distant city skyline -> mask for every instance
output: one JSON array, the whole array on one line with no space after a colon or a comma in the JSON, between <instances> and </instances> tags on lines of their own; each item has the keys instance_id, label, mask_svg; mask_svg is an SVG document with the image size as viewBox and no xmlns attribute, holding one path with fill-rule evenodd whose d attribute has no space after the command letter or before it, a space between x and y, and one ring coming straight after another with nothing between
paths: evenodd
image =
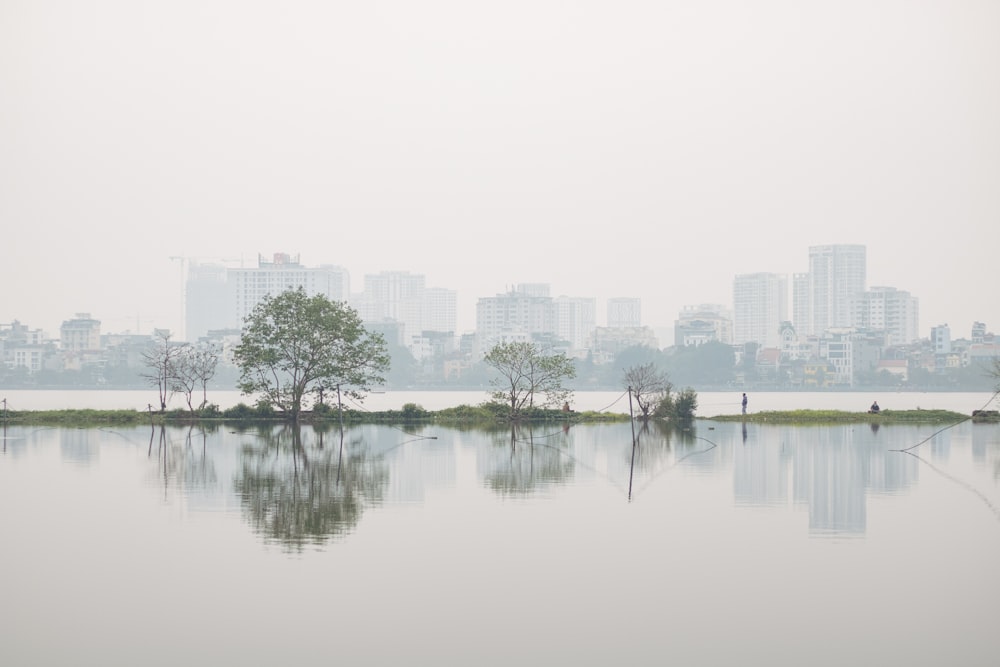
<instances>
[{"instance_id":1,"label":"distant city skyline","mask_svg":"<svg viewBox=\"0 0 1000 667\"><path fill-rule=\"evenodd\" d=\"M657 332L661 348L677 343L673 339L675 326L685 311L702 302L693 299L684 304L670 323L658 325L647 322L645 316L645 305L639 297L624 295L609 297L602 301L593 296L561 294L570 299L593 299L596 303L596 326L607 326L607 316L613 304L619 309L624 305L643 313L638 321ZM387 275L410 276L422 285L426 283L426 276L402 269L386 270L362 276L360 281L350 276L350 272L342 266L327 264L320 266L307 265L303 262L302 267L313 281L317 275L325 275L325 271L346 272L343 282L334 288L334 294L345 294L345 300L351 302L362 296L364 290L355 290L350 286L358 283L369 284L373 279L383 283ZM155 321L138 319L133 326L126 318L124 327L117 327L94 312L78 310L59 319L59 323L50 330L24 318L15 318L2 323L7 324L15 320L34 328L42 328L46 336L57 339L60 325L83 314L102 322L102 333L136 332L143 334L150 333L155 329L169 328L177 339L188 339L186 331L163 326ZM792 308L794 296L789 290L788 279L794 277L781 274L761 273L755 274L733 275L732 282L734 291L739 291L741 280L766 278L775 284L767 289L782 292L787 302L771 317L794 322L802 335L808 332L793 320ZM197 262L185 263L185 283L178 295L177 309L184 308L190 287L188 280L199 272L218 275L218 268L233 263L221 259L203 258ZM517 289L547 288L546 296L555 296L551 283L512 283L504 286L504 290L488 295L475 296L471 309L472 325L464 329L460 326L456 327L455 335L476 332L475 315L480 300L500 296ZM240 277L251 275L248 271L257 268L258 262L268 265L284 261L301 262L300 255L278 252L268 256L261 254L254 258L253 267L244 261L238 266L227 266L237 281L249 279ZM953 338L965 338L970 334L975 323L984 323L988 332L994 331L992 324L983 318L971 320L966 326L957 326L947 321L921 326L925 333L918 334L918 338L929 339L934 327L945 325L951 329ZM750 326L761 337L760 323L740 323L741 313L733 298L727 303L717 304L730 312L736 327L736 343L754 338L746 333L740 334L741 325L746 332ZM903 287L887 285L867 286L867 291L879 296L886 292L907 291ZM764 337L767 346L777 346L779 333L777 329ZM457 307L453 317L457 321L469 321L469 315ZM434 291L452 291L449 286L433 286ZM810 246L808 250L833 248L834 246ZM847 244L859 247L864 257L864 244ZM185 329L191 327L184 314ZM914 299L920 300L918 295L912 295ZM805 274L796 274L797 279Z\"/></svg>"},{"instance_id":2,"label":"distant city skyline","mask_svg":"<svg viewBox=\"0 0 1000 667\"><path fill-rule=\"evenodd\" d=\"M34 303L21 314L14 311L7 299L0 306L1 322L21 321L43 329L48 334L55 334L63 321L73 318L77 313L88 312L115 332L136 331L148 333L154 328L166 328L183 336L183 312L188 264L183 263L185 280L181 281L179 263L175 258L168 293L154 305L141 300L129 308L116 307L103 309L83 306L94 304L94 297L83 298L80 306L69 305L65 312L46 311L40 303ZM693 292L689 299L678 294L680 287L675 287L661 298L602 290L601 294L581 294L565 288L565 283L555 280L548 282L553 295L594 297L598 300L599 323L604 317L606 304L610 299L641 299L643 324L659 331L672 329L679 314L686 307L700 303L711 302L733 307L732 296L733 281L737 274L731 274L723 299L700 298ZM964 331L971 328L974 322L985 322L991 332L1000 326L1000 312L991 320L988 312L997 310L994 303L981 302L980 307L959 309L952 299L946 299L941 303L930 302L907 285L885 280L876 284L869 280L868 288L889 287L907 291L920 301L919 337L928 338L932 327L947 324L954 330ZM436 283L436 287L455 290L459 296L456 309L458 333L474 332L476 303L479 299L505 293L518 284L529 282L547 282L537 279L537 272L533 272L533 280L497 282L496 289L488 293L473 294L458 281L457 287ZM232 267L240 266L240 262L223 262L223 258L202 257L199 261L204 264L225 263ZM385 267L363 275L373 275L387 271L417 272L412 269ZM355 282L360 277L344 263L340 263ZM243 262L243 266L256 266L258 254ZM763 270L762 272L786 275L790 281L799 271L785 273ZM694 280L682 287L697 289L699 282ZM666 302L679 304L675 310L667 310ZM961 320L956 313L960 310L971 313ZM303 263L314 268L322 265L303 259ZM805 246L801 256L807 257ZM793 316L789 308L789 319Z\"/></svg>"},{"instance_id":3,"label":"distant city skyline","mask_svg":"<svg viewBox=\"0 0 1000 667\"><path fill-rule=\"evenodd\" d=\"M428 285L456 288L460 331L473 328L475 301L519 283L547 282L554 296L639 297L645 324L665 332L690 303L731 303L733 276L765 272L792 276L809 270L808 246L863 243L867 248L867 286L894 286L920 298L920 336L941 323L964 332L977 320L1000 328L995 271L1000 225L1000 3L968 0L934 3L653 2L615 3L515 2L496 5L445 2L311 3L272 4L211 0L198 3L72 2L0 3L0 286L0 322L18 319L53 332L76 312L90 312L112 329L164 327L181 333L184 258L220 258L253 263L259 253L289 252L310 266L341 264L355 278L389 269L424 274Z\"/></svg>"}]
</instances>

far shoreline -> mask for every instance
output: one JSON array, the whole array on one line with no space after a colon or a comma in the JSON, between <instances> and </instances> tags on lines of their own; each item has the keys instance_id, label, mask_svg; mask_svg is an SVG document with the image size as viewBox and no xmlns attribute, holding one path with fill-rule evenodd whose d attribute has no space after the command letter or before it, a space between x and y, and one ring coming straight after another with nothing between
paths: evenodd
<instances>
[{"instance_id":1,"label":"far shoreline","mask_svg":"<svg viewBox=\"0 0 1000 667\"><path fill-rule=\"evenodd\" d=\"M423 425L508 427L512 425L528 426L549 423L571 425L631 421L629 413L611 412L545 410L537 409L515 420L505 418L500 405L480 406L461 405L443 410L432 411L410 404L402 410L373 411L327 408L321 411L304 411L296 423L283 413L258 409L241 404L227 411L210 410L192 414L189 410L176 409L164 411L77 409L8 411L0 416L4 426L193 426L232 424L292 425L329 427L367 425ZM884 410L877 413L823 410L764 411L746 414L726 414L694 417L691 422L672 422L655 418L648 421L670 427L689 428L696 422L737 422L754 424L811 425L867 424L878 425L949 424L970 420L977 423L1000 423L1000 413L996 410L974 410L969 414L940 409Z\"/></svg>"}]
</instances>

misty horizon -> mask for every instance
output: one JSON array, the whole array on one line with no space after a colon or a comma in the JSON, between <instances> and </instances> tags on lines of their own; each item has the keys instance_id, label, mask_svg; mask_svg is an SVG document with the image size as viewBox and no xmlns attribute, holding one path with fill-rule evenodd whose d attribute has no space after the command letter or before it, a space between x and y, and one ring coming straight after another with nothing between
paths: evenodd
<instances>
[{"instance_id":1,"label":"misty horizon","mask_svg":"<svg viewBox=\"0 0 1000 667\"><path fill-rule=\"evenodd\" d=\"M117 334L136 333L141 335L150 334L156 329L168 329L176 340L187 340L184 327L174 329L138 315L133 319L134 327L129 326L129 318L118 318L126 326L112 329L105 326L106 320L98 313L85 310L77 310L57 321L61 323L81 315L87 315L102 323L102 333ZM505 285L503 290L490 294L478 295L475 299L504 295L514 290L520 285L541 283L549 286L551 297L564 296L574 298L595 298L597 305L597 326L606 326L606 310L601 307L610 298L640 298L630 294L616 294L602 300L587 294L573 294L555 290L553 283L537 280L513 281ZM299 261L304 268L318 268L322 266L332 266L343 269L351 277L351 271L341 263L328 262L312 264L303 261L298 253L275 252L270 255L259 253L254 257L252 265L242 258L237 266L233 265L235 260L201 258L198 264L224 266L228 268L256 268L259 261L269 262L278 255L287 254ZM963 324L964 328L947 321L925 325L920 317L919 330L919 339L927 339L931 328L944 325L951 329L953 338L966 338L976 321L986 324L988 334L993 332L992 323L980 318ZM474 300L463 313L461 301L457 305L456 318L458 322L472 320L466 328L457 324L456 336L476 332L475 319L476 304ZM673 329L680 311L675 314L675 320L658 324L649 322L645 316L646 304L641 302L642 314L642 325L653 329L658 337L669 332L672 345ZM57 339L60 324L55 324L48 328L22 318L15 317L4 324L16 321L31 328L41 329L49 338ZM682 308L704 305L720 305L733 315L733 305L731 297L727 302L714 303L703 300L691 299L683 304ZM173 260L184 259L185 283L179 287L175 308L179 311L183 308L189 258L174 257ZM867 285L869 290L881 287L888 287L909 292L904 285ZM383 269L377 273L397 272L419 275L409 269ZM364 293L354 289L352 278L349 302ZM796 327L800 326L792 317L792 301L789 297L788 319ZM427 288L439 288L458 292L454 287L447 285L428 285ZM924 304L919 295L909 293L918 300L919 312L923 312ZM666 347L670 345L660 339L660 347ZM762 269L759 273L774 273Z\"/></svg>"},{"instance_id":2,"label":"misty horizon","mask_svg":"<svg viewBox=\"0 0 1000 667\"><path fill-rule=\"evenodd\" d=\"M6 232L0 251L0 322L19 320L50 331L76 312L90 312L115 329L133 328L135 321L181 332L182 263L176 257L250 258L277 251L302 252L306 264L339 263L355 277L398 267L426 276L427 284L456 289L459 307L471 319L475 300L520 282L549 282L554 294L639 297L648 326L666 329L684 304L731 302L732 276L763 271L787 275L806 270L806 247L819 244L864 244L868 249L868 286L893 286L920 298L920 334L942 323L964 332L973 322L1000 323L1000 306L992 273L1000 230L1000 6L971 0L907 6L881 0L863 3L630 2L618 4L518 1L492 6L437 0L421 3L240 3L229 0L163 4L120 0L33 3L14 0L0 4L0 215Z\"/></svg>"}]
</instances>

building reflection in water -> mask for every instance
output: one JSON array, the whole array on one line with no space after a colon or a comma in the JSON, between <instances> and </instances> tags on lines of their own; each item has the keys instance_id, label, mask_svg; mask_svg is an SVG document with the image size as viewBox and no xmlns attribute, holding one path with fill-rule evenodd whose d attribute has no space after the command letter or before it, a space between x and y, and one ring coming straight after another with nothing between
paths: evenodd
<instances>
[{"instance_id":1,"label":"building reflection in water","mask_svg":"<svg viewBox=\"0 0 1000 667\"><path fill-rule=\"evenodd\" d=\"M403 428L369 425L351 426L341 444L340 429L303 427L300 433L283 425L258 429L170 427L163 429L133 429L119 437L147 453L152 485L169 498L179 492L192 509L240 511L256 533L294 549L319 544L353 531L368 509L388 503L422 503L435 488L454 487L460 478L473 474L477 485L503 498L548 494L562 486L608 484L621 490L623 499L643 501L643 493L665 482L674 471L725 480L731 472L733 500L738 506L771 508L788 507L807 510L811 535L863 535L867 529L868 496L901 494L917 482L921 460L893 451L922 442L923 458L948 458L953 448L970 448L976 465L1000 468L1000 449L990 428L950 431L924 426L886 426L874 430L867 424L813 427L770 425L750 422L698 423L685 430L650 424L633 431L631 424L611 423L569 427L544 425L462 430L421 424ZM11 450L15 456L35 439L58 439L62 459L87 465L98 464L101 445L108 435L96 429L60 429L13 437Z\"/></svg>"},{"instance_id":2,"label":"building reflection in water","mask_svg":"<svg viewBox=\"0 0 1000 667\"><path fill-rule=\"evenodd\" d=\"M809 511L809 532L819 534L864 535L867 524L867 497L871 494L897 494L914 484L918 477L918 460L890 450L883 432L860 425L809 427L750 424L747 445L734 444L733 476L734 498L738 504L754 506L787 505L790 492L792 503Z\"/></svg>"}]
</instances>

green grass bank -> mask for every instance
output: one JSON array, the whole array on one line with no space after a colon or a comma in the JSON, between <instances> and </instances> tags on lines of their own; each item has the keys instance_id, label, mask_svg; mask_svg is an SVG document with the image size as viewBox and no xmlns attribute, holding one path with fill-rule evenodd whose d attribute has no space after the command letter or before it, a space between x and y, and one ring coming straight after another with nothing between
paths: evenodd
<instances>
[{"instance_id":1,"label":"green grass bank","mask_svg":"<svg viewBox=\"0 0 1000 667\"><path fill-rule=\"evenodd\" d=\"M224 411L212 407L194 412L179 409L163 412L78 409L34 411L9 411L0 417L7 425L72 426L185 425L201 423L265 423L288 423L287 415L266 406L251 406L240 404ZM345 424L412 424L417 423L450 425L509 423L507 406L495 403L486 403L476 406L462 405L438 411L428 411L415 404L404 405L401 410L373 411L346 409L342 412L328 406L318 406L315 410L301 412L300 424L339 424L342 419ZM591 423L626 421L630 418L627 414L601 412L579 412L534 408L525 410L518 421L524 423L562 422Z\"/></svg>"},{"instance_id":2,"label":"green grass bank","mask_svg":"<svg viewBox=\"0 0 1000 667\"><path fill-rule=\"evenodd\" d=\"M918 410L883 410L878 413L820 410L766 411L743 415L721 415L709 418L713 421L788 424L800 424L804 425L817 424L871 423L884 424L940 424L960 422L972 418L972 416L946 410Z\"/></svg>"}]
</instances>

